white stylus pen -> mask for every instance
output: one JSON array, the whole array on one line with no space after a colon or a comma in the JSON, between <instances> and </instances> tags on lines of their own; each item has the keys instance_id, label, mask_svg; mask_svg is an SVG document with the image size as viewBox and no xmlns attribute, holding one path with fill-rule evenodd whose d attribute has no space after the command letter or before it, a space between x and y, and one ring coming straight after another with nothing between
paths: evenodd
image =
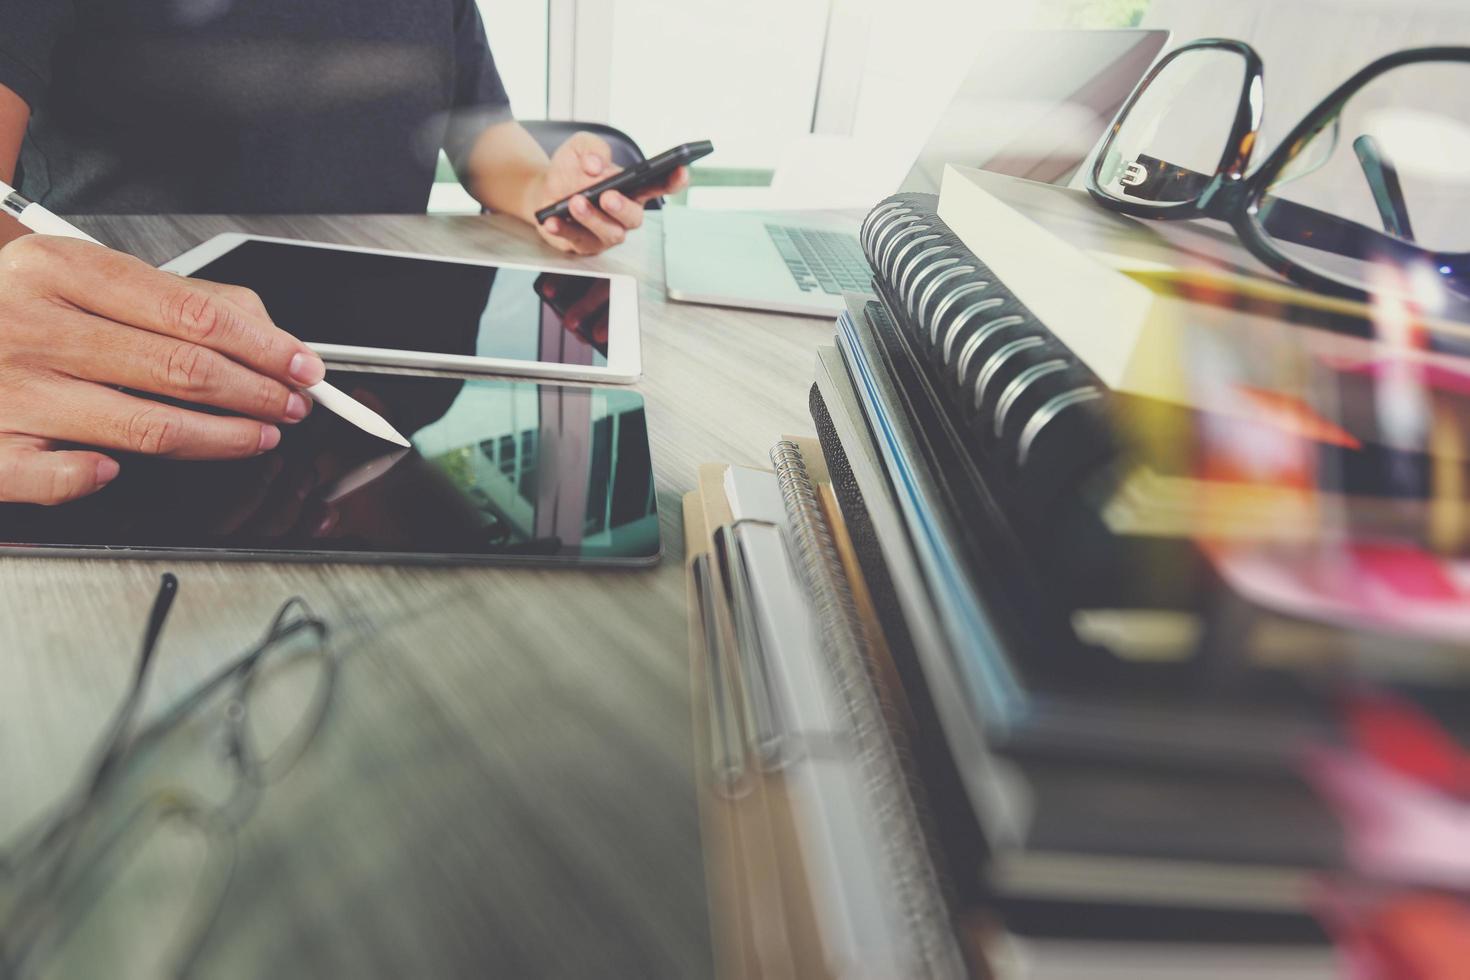
<instances>
[{"instance_id":1,"label":"white stylus pen","mask_svg":"<svg viewBox=\"0 0 1470 980\"><path fill-rule=\"evenodd\" d=\"M366 432L384 440L405 447L411 447L411 443L378 414L333 386L324 381L303 389L316 402ZM0 209L9 214L30 230L40 234L71 238L101 245L97 240L38 204L29 201L4 182L0 180Z\"/></svg>"}]
</instances>

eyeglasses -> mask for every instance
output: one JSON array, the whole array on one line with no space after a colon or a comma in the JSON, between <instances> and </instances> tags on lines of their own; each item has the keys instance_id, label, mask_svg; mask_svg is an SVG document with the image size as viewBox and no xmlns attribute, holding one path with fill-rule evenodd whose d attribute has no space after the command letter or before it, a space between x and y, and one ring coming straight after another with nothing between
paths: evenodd
<instances>
[{"instance_id":1,"label":"eyeglasses","mask_svg":"<svg viewBox=\"0 0 1470 980\"><path fill-rule=\"evenodd\" d=\"M234 833L255 809L261 790L293 768L322 725L335 685L337 659L326 647L328 628L299 597L281 607L260 642L223 667L158 719L135 732L154 655L178 589L178 579L166 573L154 600L131 688L73 792L45 818L0 853L0 977L22 977L63 962L66 975L158 975L187 972L215 918L234 865ZM121 968L115 957L121 950L157 958L147 967ZM134 917L123 936L110 934L126 916Z\"/></svg>"},{"instance_id":2,"label":"eyeglasses","mask_svg":"<svg viewBox=\"0 0 1470 980\"><path fill-rule=\"evenodd\" d=\"M1247 43L1211 38L1186 45L1168 55L1140 82L1117 117L1089 175L1088 190L1106 207L1134 216L1163 219L1212 218L1227 221L1254 256L1296 283L1365 302L1373 294L1393 288L1413 297L1433 313L1463 307L1470 298L1470 47L1436 47L1402 51L1380 58L1351 77L1306 115L1256 171L1247 174L1264 115L1262 59Z\"/></svg>"}]
</instances>

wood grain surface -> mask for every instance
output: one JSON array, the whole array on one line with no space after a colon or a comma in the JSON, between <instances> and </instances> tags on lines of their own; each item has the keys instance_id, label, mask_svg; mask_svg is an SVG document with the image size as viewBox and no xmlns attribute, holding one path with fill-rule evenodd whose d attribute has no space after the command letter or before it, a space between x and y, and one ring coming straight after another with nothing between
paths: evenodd
<instances>
[{"instance_id":1,"label":"wood grain surface","mask_svg":"<svg viewBox=\"0 0 1470 980\"><path fill-rule=\"evenodd\" d=\"M302 594L332 626L343 665L327 721L309 752L285 780L269 788L238 838L238 863L198 967L209 976L315 976L704 977L713 972L692 767L680 504L702 461L761 463L779 435L811 431L806 401L816 347L831 337L831 322L665 303L657 215L646 228L603 259L567 261L543 248L530 228L494 217L110 217L78 222L99 238L157 264L222 231L242 231L478 258L500 258L632 273L640 278L646 376L635 388L646 397L665 555L657 569L634 572L0 558L0 840L7 839L66 792L126 689L143 623L161 571L174 569L183 583L152 682L148 712L169 704L257 636L284 598ZM170 938L134 895L109 896L120 957Z\"/></svg>"}]
</instances>

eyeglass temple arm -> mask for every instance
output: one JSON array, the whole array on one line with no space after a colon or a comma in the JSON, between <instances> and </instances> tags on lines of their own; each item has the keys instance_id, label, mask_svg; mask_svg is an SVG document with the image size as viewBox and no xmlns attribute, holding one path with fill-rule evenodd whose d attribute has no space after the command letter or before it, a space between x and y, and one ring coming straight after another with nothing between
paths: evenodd
<instances>
[{"instance_id":1,"label":"eyeglass temple arm","mask_svg":"<svg viewBox=\"0 0 1470 980\"><path fill-rule=\"evenodd\" d=\"M90 783L94 789L104 778L116 759L120 743L142 700L146 679L164 627L178 590L178 579L171 573L163 573L144 633L132 683L128 695L114 717L107 734L101 742L101 749Z\"/></svg>"},{"instance_id":2,"label":"eyeglass temple arm","mask_svg":"<svg viewBox=\"0 0 1470 980\"><path fill-rule=\"evenodd\" d=\"M1279 197L1263 203L1259 210L1260 223L1274 238L1364 261L1385 258L1408 261L1424 259L1427 251L1407 240L1380 232L1351 220ZM1211 182L1211 177L1168 162L1140 156L1139 161L1147 159L1152 176L1138 194L1132 186L1123 191L1131 196L1185 201L1197 198ZM1377 158L1392 176L1391 183L1381 184L1389 208L1396 196L1399 212L1392 217L1384 216L1386 225L1402 216L1402 228L1409 227L1401 189L1391 163L1380 153ZM1427 255L1436 266L1449 269L1454 279L1464 279L1470 272L1470 254L1433 252ZM1378 178L1365 166L1365 173L1378 201ZM1159 193L1167 188L1168 196Z\"/></svg>"},{"instance_id":3,"label":"eyeglass temple arm","mask_svg":"<svg viewBox=\"0 0 1470 980\"><path fill-rule=\"evenodd\" d=\"M110 722L105 734L99 742L86 776L74 790L71 798L46 820L44 829L39 831L39 837L28 847L35 852L48 852L49 867L43 874L47 881L61 873L73 843L69 831L119 757L122 738L141 704L147 673L178 590L178 580L170 573L164 573L150 613L133 679L128 694Z\"/></svg>"},{"instance_id":4,"label":"eyeglass temple arm","mask_svg":"<svg viewBox=\"0 0 1470 980\"><path fill-rule=\"evenodd\" d=\"M1353 148L1368 183L1385 230L1390 234L1404 241L1415 241L1406 202L1396 168L1371 135L1362 134L1353 143Z\"/></svg>"},{"instance_id":5,"label":"eyeglass temple arm","mask_svg":"<svg viewBox=\"0 0 1470 980\"><path fill-rule=\"evenodd\" d=\"M1351 220L1281 198L1273 198L1262 203L1258 212L1262 227L1274 238L1365 262L1386 261L1404 265L1428 262L1444 276L1447 283L1454 282L1461 290L1470 285L1470 253L1433 251Z\"/></svg>"},{"instance_id":6,"label":"eyeglass temple arm","mask_svg":"<svg viewBox=\"0 0 1470 980\"><path fill-rule=\"evenodd\" d=\"M1273 237L1294 243L1358 258L1367 258L1369 244L1358 240L1364 235L1388 238L1347 219L1281 198L1273 198L1258 209L1262 224ZM1213 177L1166 161L1141 154L1138 159L1149 175L1143 183L1124 187L1124 194L1151 200L1188 201L1199 199L1211 183Z\"/></svg>"}]
</instances>

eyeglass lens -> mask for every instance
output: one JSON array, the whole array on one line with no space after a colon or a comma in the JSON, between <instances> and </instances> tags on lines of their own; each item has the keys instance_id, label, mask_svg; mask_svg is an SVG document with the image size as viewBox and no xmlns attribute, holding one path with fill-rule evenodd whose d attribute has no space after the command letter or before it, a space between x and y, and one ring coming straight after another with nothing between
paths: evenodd
<instances>
[{"instance_id":1,"label":"eyeglass lens","mask_svg":"<svg viewBox=\"0 0 1470 980\"><path fill-rule=\"evenodd\" d=\"M1147 205L1166 205L1195 200L1216 172L1228 145L1246 79L1246 60L1237 52L1226 49L1207 48L1184 51L1163 66L1120 121L1119 129L1102 154L1097 185L1110 196Z\"/></svg>"},{"instance_id":2,"label":"eyeglass lens","mask_svg":"<svg viewBox=\"0 0 1470 980\"><path fill-rule=\"evenodd\" d=\"M164 816L143 812L135 814L125 827L112 829L117 839L82 879L71 883L48 914L34 945L20 950L22 969L39 977L160 977L172 974L200 928L208 921L221 898L233 854L209 824L180 815Z\"/></svg>"},{"instance_id":3,"label":"eyeglass lens","mask_svg":"<svg viewBox=\"0 0 1470 980\"><path fill-rule=\"evenodd\" d=\"M1310 269L1367 290L1409 292L1431 311L1443 311L1469 297L1470 266L1463 258L1470 249L1470 92L1470 62L1420 62L1394 68L1374 78L1347 99L1334 119L1304 143L1270 183L1259 203L1256 219L1261 230L1286 257Z\"/></svg>"},{"instance_id":4,"label":"eyeglass lens","mask_svg":"<svg viewBox=\"0 0 1470 980\"><path fill-rule=\"evenodd\" d=\"M292 767L311 740L324 715L331 688L332 659L322 648L322 634L308 625L300 612L283 621L278 638L272 642L243 686L243 738L256 779L267 782L279 778Z\"/></svg>"},{"instance_id":5,"label":"eyeglass lens","mask_svg":"<svg viewBox=\"0 0 1470 980\"><path fill-rule=\"evenodd\" d=\"M281 778L293 767L319 729L329 702L336 664L325 643L326 629L298 599L282 609L260 644L177 709L124 745L114 777L98 788L73 833L65 870L27 912L25 934L7 937L14 948L0 948L0 961L8 956L47 975L163 975L192 944L214 913L233 862L233 828L252 811L262 786ZM156 609L148 634L155 642L161 620Z\"/></svg>"}]
</instances>

